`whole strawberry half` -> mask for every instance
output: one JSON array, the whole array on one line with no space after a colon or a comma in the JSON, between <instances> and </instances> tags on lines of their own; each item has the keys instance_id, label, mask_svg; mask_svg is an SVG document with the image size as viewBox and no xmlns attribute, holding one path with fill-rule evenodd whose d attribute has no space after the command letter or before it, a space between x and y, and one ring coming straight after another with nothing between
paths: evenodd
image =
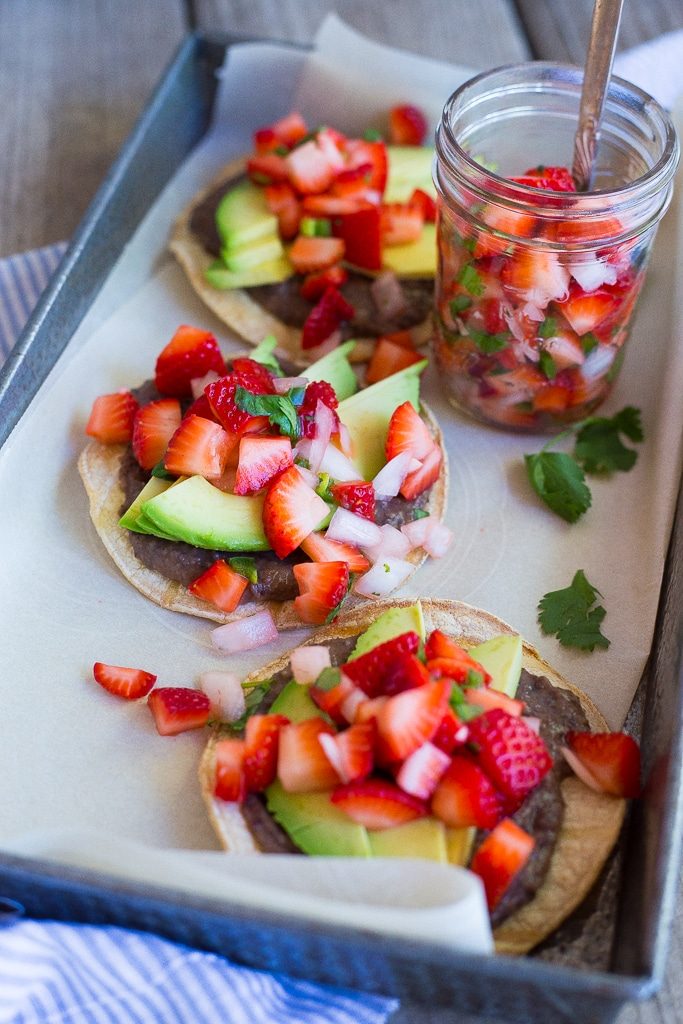
<instances>
[{"instance_id":1,"label":"whole strawberry half","mask_svg":"<svg viewBox=\"0 0 683 1024\"><path fill-rule=\"evenodd\" d=\"M527 795L541 782L552 766L552 759L542 738L533 731L521 718L513 716L500 709L492 709L469 722L470 733L468 742L472 745L478 763L498 790L510 800L512 806L519 806Z\"/></svg>"}]
</instances>

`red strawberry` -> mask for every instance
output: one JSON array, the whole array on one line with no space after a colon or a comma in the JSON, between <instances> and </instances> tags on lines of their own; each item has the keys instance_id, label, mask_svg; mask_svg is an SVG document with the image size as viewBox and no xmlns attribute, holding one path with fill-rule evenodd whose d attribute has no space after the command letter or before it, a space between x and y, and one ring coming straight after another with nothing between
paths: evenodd
<instances>
[{"instance_id":1,"label":"red strawberry","mask_svg":"<svg viewBox=\"0 0 683 1024\"><path fill-rule=\"evenodd\" d=\"M535 845L535 839L518 826L512 819L506 818L499 822L478 848L471 861L470 869L479 875L484 885L489 911L494 909L516 875L520 872L531 856Z\"/></svg>"},{"instance_id":2,"label":"red strawberry","mask_svg":"<svg viewBox=\"0 0 683 1024\"><path fill-rule=\"evenodd\" d=\"M217 559L210 568L188 586L189 592L201 599L210 603L223 611L230 613L236 609L248 584L248 579L234 571L223 559Z\"/></svg>"},{"instance_id":3,"label":"red strawberry","mask_svg":"<svg viewBox=\"0 0 683 1024\"><path fill-rule=\"evenodd\" d=\"M346 147L348 160L347 165L348 170L362 166L367 177L368 188L375 192L382 194L386 186L388 170L388 158L386 145L382 140L372 141L360 139L349 139ZM367 168L368 164L372 170L368 173Z\"/></svg>"},{"instance_id":4,"label":"red strawberry","mask_svg":"<svg viewBox=\"0 0 683 1024\"><path fill-rule=\"evenodd\" d=\"M397 455L405 451L409 451L413 457L419 460L425 459L430 453L434 445L433 439L428 429L411 402L407 401L395 409L390 419L385 449L386 458L388 462Z\"/></svg>"},{"instance_id":5,"label":"red strawberry","mask_svg":"<svg viewBox=\"0 0 683 1024\"><path fill-rule=\"evenodd\" d=\"M206 395L203 392L185 411L183 418L187 418L191 415L197 415L214 422L218 422L214 414Z\"/></svg>"},{"instance_id":6,"label":"red strawberry","mask_svg":"<svg viewBox=\"0 0 683 1024\"><path fill-rule=\"evenodd\" d=\"M447 707L452 685L449 680L440 680L392 695L379 710L377 717L379 748L383 761L403 760L426 741L431 739L439 726Z\"/></svg>"},{"instance_id":7,"label":"red strawberry","mask_svg":"<svg viewBox=\"0 0 683 1024\"><path fill-rule=\"evenodd\" d=\"M247 175L253 183L262 186L267 186L287 182L289 175L289 168L285 159L273 152L264 154L249 158L247 162Z\"/></svg>"},{"instance_id":8,"label":"red strawberry","mask_svg":"<svg viewBox=\"0 0 683 1024\"><path fill-rule=\"evenodd\" d=\"M267 144L269 140L275 140L277 145L293 146L309 133L306 124L299 112L294 111L268 126L257 130L254 136L254 141L257 149L261 145Z\"/></svg>"},{"instance_id":9,"label":"red strawberry","mask_svg":"<svg viewBox=\"0 0 683 1024\"><path fill-rule=\"evenodd\" d=\"M328 506L316 492L306 484L296 467L292 465L271 483L266 494L263 511L264 529L269 542L278 557L285 558L312 532L316 529L328 514Z\"/></svg>"},{"instance_id":10,"label":"red strawberry","mask_svg":"<svg viewBox=\"0 0 683 1024\"><path fill-rule=\"evenodd\" d=\"M616 796L628 798L638 797L640 792L640 752L637 744L633 738L623 733L586 733L571 731L565 736L568 746L595 781L600 791Z\"/></svg>"},{"instance_id":11,"label":"red strawberry","mask_svg":"<svg viewBox=\"0 0 683 1024\"><path fill-rule=\"evenodd\" d=\"M335 210L336 216L330 211L333 234L345 242L345 262L367 270L380 270L382 265L381 218L379 208L372 204L368 203L362 206L343 210ZM350 200L337 199L337 203L354 203Z\"/></svg>"},{"instance_id":12,"label":"red strawberry","mask_svg":"<svg viewBox=\"0 0 683 1024\"><path fill-rule=\"evenodd\" d=\"M376 720L379 710L385 705L389 698L385 696L380 696L371 699L367 699L358 703L353 719L354 723L361 723Z\"/></svg>"},{"instance_id":13,"label":"red strawberry","mask_svg":"<svg viewBox=\"0 0 683 1024\"><path fill-rule=\"evenodd\" d=\"M161 687L152 691L148 698L148 704L153 716L157 730L160 735L175 735L188 730L200 728L207 724L211 708L209 697L199 690L180 687Z\"/></svg>"},{"instance_id":14,"label":"red strawberry","mask_svg":"<svg viewBox=\"0 0 683 1024\"><path fill-rule=\"evenodd\" d=\"M437 210L436 203L430 194L421 189L416 188L410 196L409 203L416 206L421 210L424 222L435 223Z\"/></svg>"},{"instance_id":15,"label":"red strawberry","mask_svg":"<svg viewBox=\"0 0 683 1024\"><path fill-rule=\"evenodd\" d=\"M301 203L303 213L310 216L330 218L354 212L371 205L366 200L355 197L341 196L326 193L322 195L307 195L302 198Z\"/></svg>"},{"instance_id":16,"label":"red strawberry","mask_svg":"<svg viewBox=\"0 0 683 1024\"><path fill-rule=\"evenodd\" d=\"M333 496L340 506L362 517L375 522L375 494L373 484L362 480L337 483L331 488Z\"/></svg>"},{"instance_id":17,"label":"red strawberry","mask_svg":"<svg viewBox=\"0 0 683 1024\"><path fill-rule=\"evenodd\" d=\"M342 672L339 682L327 689L322 688L314 683L309 687L309 695L318 707L336 723L340 725L346 724L347 720L342 708L346 701L353 693L357 689L348 677Z\"/></svg>"},{"instance_id":18,"label":"red strawberry","mask_svg":"<svg viewBox=\"0 0 683 1024\"><path fill-rule=\"evenodd\" d=\"M564 302L558 302L558 307L562 312L575 332L580 336L593 331L618 308L618 299L614 293L606 288L600 288L590 293L585 293L577 286L572 286L569 296Z\"/></svg>"},{"instance_id":19,"label":"red strawberry","mask_svg":"<svg viewBox=\"0 0 683 1024\"><path fill-rule=\"evenodd\" d=\"M98 396L94 401L85 430L86 434L105 444L126 443L131 440L135 414L139 407L137 401L130 391L123 390L116 393Z\"/></svg>"},{"instance_id":20,"label":"red strawberry","mask_svg":"<svg viewBox=\"0 0 683 1024\"><path fill-rule=\"evenodd\" d=\"M327 158L336 175L345 167L345 159L344 150L346 146L346 140L345 136L335 130L328 127L324 127L317 130L315 140L318 147Z\"/></svg>"},{"instance_id":21,"label":"red strawberry","mask_svg":"<svg viewBox=\"0 0 683 1024\"><path fill-rule=\"evenodd\" d=\"M403 497L410 501L414 499L435 483L439 476L442 460L442 452L438 445L434 443L432 448L423 461L421 467L406 476L399 491Z\"/></svg>"},{"instance_id":22,"label":"red strawberry","mask_svg":"<svg viewBox=\"0 0 683 1024\"><path fill-rule=\"evenodd\" d=\"M235 438L227 433L219 424L196 415L190 415L182 420L169 442L164 458L164 466L167 471L177 476L186 476L197 475L210 479L218 477L223 473L230 451L235 443Z\"/></svg>"},{"instance_id":23,"label":"red strawberry","mask_svg":"<svg viewBox=\"0 0 683 1024\"><path fill-rule=\"evenodd\" d=\"M232 737L217 741L215 748L215 767L214 794L217 798L230 802L242 802L247 795L246 776L244 770L244 762L246 745L244 740Z\"/></svg>"},{"instance_id":24,"label":"red strawberry","mask_svg":"<svg viewBox=\"0 0 683 1024\"><path fill-rule=\"evenodd\" d=\"M347 594L349 585L349 565L344 561L334 562L305 562L293 565L293 571L301 594L294 601L295 609L302 621L311 624L323 624L329 616L330 612L336 608Z\"/></svg>"},{"instance_id":25,"label":"red strawberry","mask_svg":"<svg viewBox=\"0 0 683 1024\"><path fill-rule=\"evenodd\" d=\"M416 632L408 631L374 647L366 653L346 663L344 667L344 673L364 691L369 697L375 697L383 694L383 685L389 663L407 654L416 654L421 640Z\"/></svg>"},{"instance_id":26,"label":"red strawberry","mask_svg":"<svg viewBox=\"0 0 683 1024\"><path fill-rule=\"evenodd\" d=\"M299 234L288 252L288 256L297 273L304 274L322 271L330 268L339 262L344 256L344 244L342 240L334 237L326 237L310 236Z\"/></svg>"},{"instance_id":27,"label":"red strawberry","mask_svg":"<svg viewBox=\"0 0 683 1024\"><path fill-rule=\"evenodd\" d=\"M476 666L488 682L490 677L479 663L474 661L467 653L467 651L454 640L442 631L435 628L430 634L425 643L425 654L428 661L435 658L466 659L470 660L472 667Z\"/></svg>"},{"instance_id":28,"label":"red strawberry","mask_svg":"<svg viewBox=\"0 0 683 1024\"><path fill-rule=\"evenodd\" d=\"M273 151L279 147L281 143L272 127L263 127L255 131L253 137L253 143L255 151L259 155L263 155Z\"/></svg>"},{"instance_id":29,"label":"red strawberry","mask_svg":"<svg viewBox=\"0 0 683 1024\"><path fill-rule=\"evenodd\" d=\"M448 826L456 828L472 826L483 829L492 829L503 816L503 798L496 790L484 771L469 757L457 754L452 759L433 796L431 806L432 812Z\"/></svg>"},{"instance_id":30,"label":"red strawberry","mask_svg":"<svg viewBox=\"0 0 683 1024\"><path fill-rule=\"evenodd\" d=\"M426 815L427 807L423 801L405 792L391 782L377 778L371 778L364 781L338 786L331 795L331 801L354 821L370 829L380 829L391 828Z\"/></svg>"},{"instance_id":31,"label":"red strawberry","mask_svg":"<svg viewBox=\"0 0 683 1024\"><path fill-rule=\"evenodd\" d=\"M293 460L291 442L288 437L248 436L241 437L239 444L239 459L234 490L235 494L244 495L256 493L269 482L272 478L292 464Z\"/></svg>"},{"instance_id":32,"label":"red strawberry","mask_svg":"<svg viewBox=\"0 0 683 1024\"><path fill-rule=\"evenodd\" d=\"M506 210L494 204L484 206L481 212L481 220L494 232L499 232L505 236L524 237L530 237L535 230L536 218L531 214ZM500 237L488 231L480 231L477 236L472 252L473 257L478 260L484 257L504 254L511 244L510 239L506 237ZM469 230L464 223L465 232Z\"/></svg>"},{"instance_id":33,"label":"red strawberry","mask_svg":"<svg viewBox=\"0 0 683 1024\"><path fill-rule=\"evenodd\" d=\"M417 240L421 235L424 222L421 206L404 203L382 204L380 211L380 227L382 244L387 246L400 245Z\"/></svg>"},{"instance_id":34,"label":"red strawberry","mask_svg":"<svg viewBox=\"0 0 683 1024\"><path fill-rule=\"evenodd\" d=\"M267 186L264 190L264 196L269 210L277 216L280 236L285 240L293 239L298 233L302 214L301 205L292 186L285 181Z\"/></svg>"},{"instance_id":35,"label":"red strawberry","mask_svg":"<svg viewBox=\"0 0 683 1024\"><path fill-rule=\"evenodd\" d=\"M335 175L335 170L330 162L328 154L312 139L296 147L284 158L287 168L289 181L298 192L304 195L323 193L329 188Z\"/></svg>"},{"instance_id":36,"label":"red strawberry","mask_svg":"<svg viewBox=\"0 0 683 1024\"><path fill-rule=\"evenodd\" d=\"M273 393L273 378L269 370L261 363L248 357L237 357L232 362L232 373L236 378L239 385L255 394Z\"/></svg>"},{"instance_id":37,"label":"red strawberry","mask_svg":"<svg viewBox=\"0 0 683 1024\"><path fill-rule=\"evenodd\" d=\"M489 683L491 678L481 664L471 657L467 652L439 630L434 630L428 639L425 648L428 669L434 677L446 676L459 683L466 683L471 682L470 672L477 673L482 683Z\"/></svg>"},{"instance_id":38,"label":"red strawberry","mask_svg":"<svg viewBox=\"0 0 683 1024\"><path fill-rule=\"evenodd\" d=\"M132 435L132 446L135 457L142 468L150 470L163 458L171 438L181 423L181 411L180 402L175 398L167 398L152 402L140 408L135 414Z\"/></svg>"},{"instance_id":39,"label":"red strawberry","mask_svg":"<svg viewBox=\"0 0 683 1024\"><path fill-rule=\"evenodd\" d=\"M140 669L122 667L96 662L93 667L93 674L96 681L105 689L114 695L130 700L134 700L146 696L154 686L157 676Z\"/></svg>"},{"instance_id":40,"label":"red strawberry","mask_svg":"<svg viewBox=\"0 0 683 1024\"><path fill-rule=\"evenodd\" d=\"M322 295L328 286L339 288L348 280L348 272L343 266L335 265L317 273L311 273L306 276L299 289L302 296L310 302L316 302Z\"/></svg>"},{"instance_id":41,"label":"red strawberry","mask_svg":"<svg viewBox=\"0 0 683 1024\"><path fill-rule=\"evenodd\" d=\"M265 367L251 359L239 358L234 361L231 373L207 385L204 392L217 419L228 433L241 434L254 427L256 422L263 419L238 408L235 398L237 387L243 388L253 394L273 394L272 378Z\"/></svg>"},{"instance_id":42,"label":"red strawberry","mask_svg":"<svg viewBox=\"0 0 683 1024\"><path fill-rule=\"evenodd\" d=\"M367 200L377 197L379 193L373 190L370 185L373 173L373 166L370 162L342 170L337 175L330 189L333 196L352 197Z\"/></svg>"},{"instance_id":43,"label":"red strawberry","mask_svg":"<svg viewBox=\"0 0 683 1024\"><path fill-rule=\"evenodd\" d=\"M389 133L391 145L411 145L418 146L422 145L427 132L427 122L423 112L413 105L404 104L391 108L389 115Z\"/></svg>"},{"instance_id":44,"label":"red strawberry","mask_svg":"<svg viewBox=\"0 0 683 1024\"><path fill-rule=\"evenodd\" d=\"M315 434L315 414L318 400L322 402L335 412L339 403L334 389L328 381L314 381L307 385L304 395L303 401L299 407L298 414L301 437L312 438Z\"/></svg>"},{"instance_id":45,"label":"red strawberry","mask_svg":"<svg viewBox=\"0 0 683 1024\"><path fill-rule=\"evenodd\" d=\"M178 397L187 397L191 395L191 379L204 377L211 370L221 375L225 373L225 363L215 337L211 332L187 325L182 325L156 359L155 384L159 392L163 395Z\"/></svg>"},{"instance_id":46,"label":"red strawberry","mask_svg":"<svg viewBox=\"0 0 683 1024\"><path fill-rule=\"evenodd\" d=\"M503 266L501 276L504 286L517 299L528 301L541 309L545 308L551 300L563 300L568 292L570 278L568 270L560 264L557 254L549 251L518 248Z\"/></svg>"},{"instance_id":47,"label":"red strawberry","mask_svg":"<svg viewBox=\"0 0 683 1024\"><path fill-rule=\"evenodd\" d=\"M576 185L569 170L565 167L547 166L540 166L526 170L522 176L512 178L513 181L534 187L555 191L570 192L576 192Z\"/></svg>"},{"instance_id":48,"label":"red strawberry","mask_svg":"<svg viewBox=\"0 0 683 1024\"><path fill-rule=\"evenodd\" d=\"M319 740L326 755L343 783L351 783L361 781L369 776L373 767L373 752L376 727L374 721L355 724L335 735L324 733L320 733Z\"/></svg>"},{"instance_id":49,"label":"red strawberry","mask_svg":"<svg viewBox=\"0 0 683 1024\"><path fill-rule=\"evenodd\" d=\"M431 742L440 749L450 754L458 747L465 743L469 735L469 729L458 717L449 705L446 710L437 730L432 738Z\"/></svg>"},{"instance_id":50,"label":"red strawberry","mask_svg":"<svg viewBox=\"0 0 683 1024\"><path fill-rule=\"evenodd\" d=\"M243 767L247 790L251 792L259 792L264 790L275 780L277 767L279 740L281 729L290 722L285 716L277 714L253 714L247 720L245 734L245 747Z\"/></svg>"},{"instance_id":51,"label":"red strawberry","mask_svg":"<svg viewBox=\"0 0 683 1024\"><path fill-rule=\"evenodd\" d=\"M430 676L423 662L413 654L403 654L388 661L385 667L382 689L383 695L391 696L413 688L423 686L430 682Z\"/></svg>"},{"instance_id":52,"label":"red strawberry","mask_svg":"<svg viewBox=\"0 0 683 1024\"><path fill-rule=\"evenodd\" d=\"M512 716L500 709L495 709L478 716L469 723L470 734L469 742L475 745L477 762L489 777L496 788L505 796L518 805L540 783L552 766L552 759L542 739L520 718Z\"/></svg>"},{"instance_id":53,"label":"red strawberry","mask_svg":"<svg viewBox=\"0 0 683 1024\"><path fill-rule=\"evenodd\" d=\"M323 532L313 532L301 542L300 547L313 562L324 562L345 561L348 565L350 573L364 573L370 566L370 562L357 547L334 540L329 540Z\"/></svg>"},{"instance_id":54,"label":"red strawberry","mask_svg":"<svg viewBox=\"0 0 683 1024\"><path fill-rule=\"evenodd\" d=\"M465 701L471 706L480 708L485 711L500 708L514 717L519 717L524 713L525 705L523 701L513 699L502 692L486 686L477 687L467 686L465 690Z\"/></svg>"},{"instance_id":55,"label":"red strawberry","mask_svg":"<svg viewBox=\"0 0 683 1024\"><path fill-rule=\"evenodd\" d=\"M334 728L320 718L311 718L304 721L283 726L280 732L278 757L277 774L283 788L289 793L322 791L334 787L339 781L338 774L331 764L322 747L319 738L321 734L334 734Z\"/></svg>"},{"instance_id":56,"label":"red strawberry","mask_svg":"<svg viewBox=\"0 0 683 1024\"><path fill-rule=\"evenodd\" d=\"M315 347L323 342L340 327L341 323L352 319L355 314L354 307L347 302L337 288L328 286L318 303L312 309L303 325L302 334L302 348L307 349Z\"/></svg>"},{"instance_id":57,"label":"red strawberry","mask_svg":"<svg viewBox=\"0 0 683 1024\"><path fill-rule=\"evenodd\" d=\"M432 796L440 780L450 763L450 757L435 745L427 741L405 759L395 779L402 790L427 801Z\"/></svg>"},{"instance_id":58,"label":"red strawberry","mask_svg":"<svg viewBox=\"0 0 683 1024\"><path fill-rule=\"evenodd\" d=\"M398 372L415 363L421 361L423 357L415 350L391 341L385 337L381 337L376 344L366 372L366 384L375 383Z\"/></svg>"}]
</instances>

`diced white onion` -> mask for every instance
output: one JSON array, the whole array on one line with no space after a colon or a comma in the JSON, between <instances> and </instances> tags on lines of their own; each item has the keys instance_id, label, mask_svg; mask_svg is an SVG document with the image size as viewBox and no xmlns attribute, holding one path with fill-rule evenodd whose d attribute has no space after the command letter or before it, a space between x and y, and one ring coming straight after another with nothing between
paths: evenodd
<instances>
[{"instance_id":1,"label":"diced white onion","mask_svg":"<svg viewBox=\"0 0 683 1024\"><path fill-rule=\"evenodd\" d=\"M424 541L423 546L428 555L434 558L439 558L443 556L451 545L453 538L453 533L446 525L431 517L426 517L433 520L428 533Z\"/></svg>"},{"instance_id":2,"label":"diced white onion","mask_svg":"<svg viewBox=\"0 0 683 1024\"><path fill-rule=\"evenodd\" d=\"M400 788L406 792L422 799L429 799L436 788L441 777L449 766L451 760L448 754L429 742L425 742L405 759L396 777L396 781Z\"/></svg>"},{"instance_id":3,"label":"diced white onion","mask_svg":"<svg viewBox=\"0 0 683 1024\"><path fill-rule=\"evenodd\" d=\"M561 751L572 770L581 781L590 788L597 792L602 792L604 791L590 772L574 753L568 748L562 746Z\"/></svg>"},{"instance_id":4,"label":"diced white onion","mask_svg":"<svg viewBox=\"0 0 683 1024\"><path fill-rule=\"evenodd\" d=\"M273 385L275 392L279 395L283 395L294 388L306 387L309 382L306 377L300 376L298 377L285 377L279 378L275 377L273 380Z\"/></svg>"},{"instance_id":5,"label":"diced white onion","mask_svg":"<svg viewBox=\"0 0 683 1024\"><path fill-rule=\"evenodd\" d=\"M545 319L545 314L535 305L531 302L527 302L522 307L522 312L528 319L539 323Z\"/></svg>"},{"instance_id":6,"label":"diced white onion","mask_svg":"<svg viewBox=\"0 0 683 1024\"><path fill-rule=\"evenodd\" d=\"M408 538L412 548L419 547L423 547L426 539L434 523L440 522L435 516L426 516L404 524L400 528L402 533Z\"/></svg>"},{"instance_id":7,"label":"diced white onion","mask_svg":"<svg viewBox=\"0 0 683 1024\"><path fill-rule=\"evenodd\" d=\"M362 475L359 470L348 457L333 444L328 444L319 467L320 472L328 473L333 480L341 482L356 481L362 479Z\"/></svg>"},{"instance_id":8,"label":"diced white onion","mask_svg":"<svg viewBox=\"0 0 683 1024\"><path fill-rule=\"evenodd\" d=\"M394 272L388 271L380 274L372 283L370 287L371 295L379 313L383 316L390 318L404 311L406 307L406 297L402 285Z\"/></svg>"},{"instance_id":9,"label":"diced white onion","mask_svg":"<svg viewBox=\"0 0 683 1024\"><path fill-rule=\"evenodd\" d=\"M409 467L414 460L410 451L403 451L388 461L377 474L372 481L377 497L392 497L397 495L403 482L409 471Z\"/></svg>"},{"instance_id":10,"label":"diced white onion","mask_svg":"<svg viewBox=\"0 0 683 1024\"><path fill-rule=\"evenodd\" d=\"M210 370L203 377L193 378L190 382L191 392L193 397L195 400L202 395L206 386L211 383L219 379L219 375L216 371Z\"/></svg>"},{"instance_id":11,"label":"diced white onion","mask_svg":"<svg viewBox=\"0 0 683 1024\"><path fill-rule=\"evenodd\" d=\"M319 482L319 476L308 469L295 463L296 468L301 476L308 486L315 490Z\"/></svg>"},{"instance_id":12,"label":"diced white onion","mask_svg":"<svg viewBox=\"0 0 683 1024\"><path fill-rule=\"evenodd\" d=\"M362 576L358 579L354 587L354 592L362 596L373 598L380 598L385 596L402 584L414 570L414 566L409 562L394 558L388 558L377 562Z\"/></svg>"},{"instance_id":13,"label":"diced white onion","mask_svg":"<svg viewBox=\"0 0 683 1024\"><path fill-rule=\"evenodd\" d=\"M292 651L290 658L291 669L296 682L301 685L307 685L315 682L322 671L331 664L329 647L323 645L310 645L299 647Z\"/></svg>"},{"instance_id":14,"label":"diced white onion","mask_svg":"<svg viewBox=\"0 0 683 1024\"><path fill-rule=\"evenodd\" d=\"M236 653L258 647L274 641L278 636L278 631L270 611L266 609L255 614L218 627L211 632L211 639L214 646L226 653Z\"/></svg>"},{"instance_id":15,"label":"diced white onion","mask_svg":"<svg viewBox=\"0 0 683 1024\"><path fill-rule=\"evenodd\" d=\"M314 419L314 425L315 433L310 445L309 459L310 469L314 472L318 472L324 455L329 444L330 439L336 428L337 418L335 413L323 402L318 400L316 404L316 409Z\"/></svg>"},{"instance_id":16,"label":"diced white onion","mask_svg":"<svg viewBox=\"0 0 683 1024\"><path fill-rule=\"evenodd\" d=\"M411 550L411 544L407 536L398 529L388 524L384 524L380 529L382 536L380 544L364 547L364 554L373 562L389 557L405 558Z\"/></svg>"},{"instance_id":17,"label":"diced white onion","mask_svg":"<svg viewBox=\"0 0 683 1024\"><path fill-rule=\"evenodd\" d=\"M198 682L201 689L209 699L213 711L222 721L231 722L238 720L245 712L245 696L240 677L235 673L228 671L207 671L199 676Z\"/></svg>"},{"instance_id":18,"label":"diced white onion","mask_svg":"<svg viewBox=\"0 0 683 1024\"><path fill-rule=\"evenodd\" d=\"M327 733L322 733L317 736L321 746L327 758L343 783L347 783L351 780L348 775L344 770L343 760L337 744L335 735Z\"/></svg>"},{"instance_id":19,"label":"diced white onion","mask_svg":"<svg viewBox=\"0 0 683 1024\"><path fill-rule=\"evenodd\" d=\"M618 275L616 267L604 260L592 256L579 262L569 264L570 273L584 291L591 292L604 285L611 285L615 283Z\"/></svg>"},{"instance_id":20,"label":"diced white onion","mask_svg":"<svg viewBox=\"0 0 683 1024\"><path fill-rule=\"evenodd\" d=\"M335 512L330 521L326 535L327 539L351 544L363 548L368 545L379 544L382 536L379 526L371 521L355 514L346 509L340 507Z\"/></svg>"},{"instance_id":21,"label":"diced white onion","mask_svg":"<svg viewBox=\"0 0 683 1024\"><path fill-rule=\"evenodd\" d=\"M617 352L616 348L611 345L599 345L589 353L582 365L581 372L584 379L588 381L600 378L609 370L613 362Z\"/></svg>"}]
</instances>

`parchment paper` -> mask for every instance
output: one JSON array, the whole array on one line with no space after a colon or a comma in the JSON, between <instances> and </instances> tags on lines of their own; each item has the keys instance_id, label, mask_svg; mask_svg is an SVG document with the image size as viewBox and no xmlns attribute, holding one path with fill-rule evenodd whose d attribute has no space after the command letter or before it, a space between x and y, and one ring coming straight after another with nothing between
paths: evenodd
<instances>
[{"instance_id":1,"label":"parchment paper","mask_svg":"<svg viewBox=\"0 0 683 1024\"><path fill-rule=\"evenodd\" d=\"M146 706L118 703L91 681L94 660L143 667L157 673L160 685L193 684L200 671L223 666L248 671L302 640L303 630L284 634L276 645L230 660L211 650L208 623L162 611L138 595L114 569L91 526L75 465L89 408L95 395L137 383L150 375L156 355L182 321L215 329L227 352L241 347L195 298L180 271L163 253L173 216L224 163L248 148L252 130L298 105L308 117L357 131L376 121L391 102L421 102L434 124L444 101L467 72L368 43L333 19L324 25L314 58L272 45L247 44L230 51L214 130L177 175L145 219L68 348L0 454L0 601L3 719L0 844L33 829L92 826L117 836L166 848L213 849L216 845L199 798L195 769L205 736L191 733L168 739L156 735ZM648 654L681 463L683 368L681 298L676 279L682 227L680 205L675 203L660 232L623 373L605 413L636 403L642 410L646 436L634 471L591 483L594 505L579 524L568 526L540 505L525 482L522 456L541 447L544 437L518 437L475 424L446 405L433 374L426 374L423 393L441 421L449 451L452 479L448 518L456 537L443 560L428 562L403 594L455 598L480 605L508 620L572 681L587 690L616 728L624 717ZM565 651L537 630L536 607L543 593L567 585L580 567L604 597L609 651L585 655ZM258 89L267 61L269 90Z\"/></svg>"}]
</instances>

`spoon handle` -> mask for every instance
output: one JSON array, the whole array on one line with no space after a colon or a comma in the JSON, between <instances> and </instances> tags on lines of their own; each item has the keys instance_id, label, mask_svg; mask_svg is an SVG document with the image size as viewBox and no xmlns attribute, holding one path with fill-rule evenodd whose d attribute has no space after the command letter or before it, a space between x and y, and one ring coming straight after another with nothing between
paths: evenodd
<instances>
[{"instance_id":1,"label":"spoon handle","mask_svg":"<svg viewBox=\"0 0 683 1024\"><path fill-rule=\"evenodd\" d=\"M578 191L586 191L591 187L594 158L600 131L600 125L605 97L611 73L623 4L623 0L595 0L582 91L578 126L575 139L572 173Z\"/></svg>"}]
</instances>

